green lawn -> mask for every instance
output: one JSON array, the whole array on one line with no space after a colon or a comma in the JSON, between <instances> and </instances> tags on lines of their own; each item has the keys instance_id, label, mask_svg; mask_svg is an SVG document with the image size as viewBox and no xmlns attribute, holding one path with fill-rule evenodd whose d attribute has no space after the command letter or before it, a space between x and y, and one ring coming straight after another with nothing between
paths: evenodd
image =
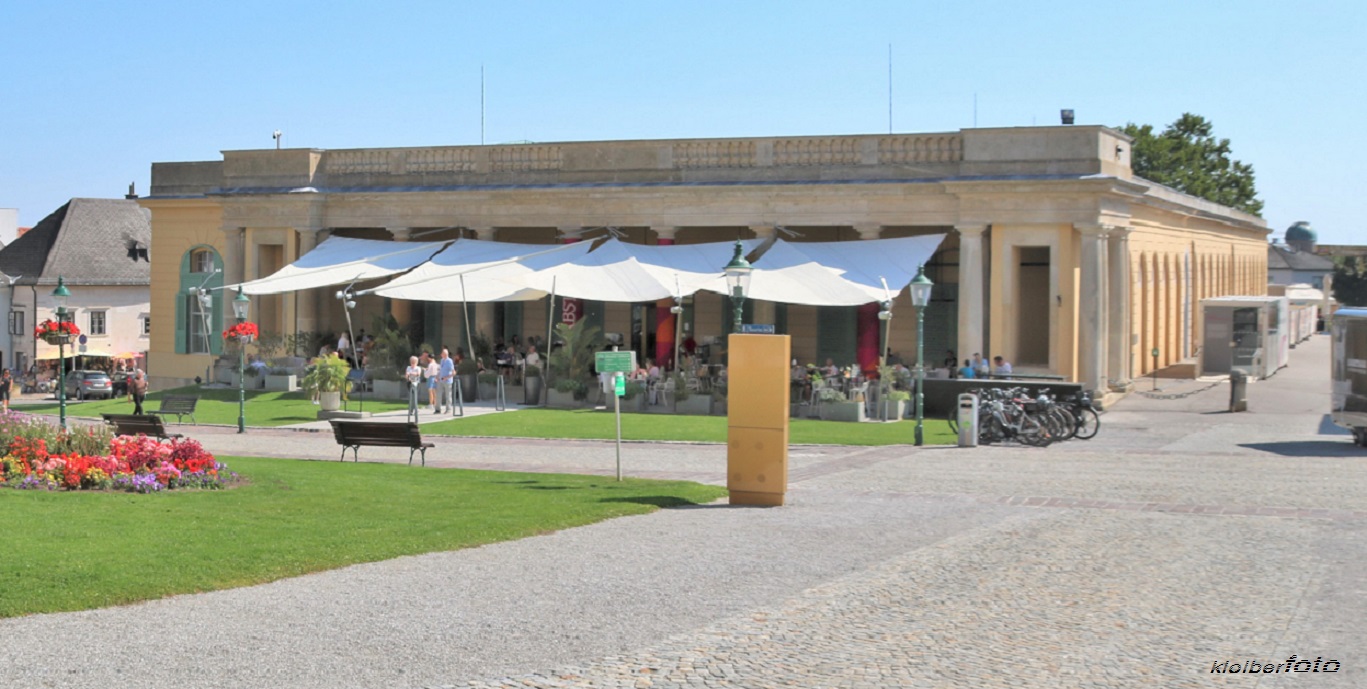
<instances>
[{"instance_id":1,"label":"green lawn","mask_svg":"<svg viewBox=\"0 0 1367 689\"><path fill-rule=\"evenodd\" d=\"M226 491L189 491L147 495L113 493L0 490L0 521L9 525L0 537L0 617L96 608L179 594L249 585L353 564L516 539L672 505L706 503L726 495L723 488L692 483L628 479L620 483L600 477L419 468L399 465L236 458L222 458L231 469L250 478L249 484Z\"/></svg>"},{"instance_id":2,"label":"green lawn","mask_svg":"<svg viewBox=\"0 0 1367 689\"><path fill-rule=\"evenodd\" d=\"M579 410L523 409L514 413L492 414L422 425L423 434L437 435L583 439L615 439L615 415L605 411ZM790 442L797 444L874 445L912 444L915 421L888 423L851 423L794 419L790 427ZM623 413L622 418L622 437L631 440L666 440L725 443L728 423L726 417ZM926 444L953 444L957 439L943 419L924 421L924 439Z\"/></svg>"},{"instance_id":3,"label":"green lawn","mask_svg":"<svg viewBox=\"0 0 1367 689\"><path fill-rule=\"evenodd\" d=\"M276 426L316 421L318 408L304 392L280 392L248 391L246 395L245 418L248 426ZM198 422L204 424L236 425L238 417L238 391L234 389L203 389L195 386L150 393L144 405L145 410L156 409L162 395L194 395L200 398L195 415ZM69 416L98 418L102 413L132 413L133 406L124 396L112 400L76 402L68 401L67 412ZM367 411L387 411L406 409L406 402L365 400L364 406ZM40 404L27 404L15 405L20 411L39 414L58 414L57 402L44 402ZM353 398L349 408L357 408L358 402Z\"/></svg>"}]
</instances>

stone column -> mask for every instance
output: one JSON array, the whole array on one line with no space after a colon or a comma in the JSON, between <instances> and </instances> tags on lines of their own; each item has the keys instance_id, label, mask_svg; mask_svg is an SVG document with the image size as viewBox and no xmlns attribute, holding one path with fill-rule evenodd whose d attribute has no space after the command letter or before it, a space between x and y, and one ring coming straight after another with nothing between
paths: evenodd
<instances>
[{"instance_id":1,"label":"stone column","mask_svg":"<svg viewBox=\"0 0 1367 689\"><path fill-rule=\"evenodd\" d=\"M224 239L222 256L224 265L222 266L225 285L232 285L241 283L246 281L246 272L244 246L245 228L239 227L223 227Z\"/></svg>"},{"instance_id":2,"label":"stone column","mask_svg":"<svg viewBox=\"0 0 1367 689\"><path fill-rule=\"evenodd\" d=\"M493 343L501 339L502 333L496 331L496 304L491 302L476 304L474 308L474 317L473 326L476 334L482 334L488 336ZM493 241L497 235L494 227L473 227L471 229L478 240Z\"/></svg>"},{"instance_id":3,"label":"stone column","mask_svg":"<svg viewBox=\"0 0 1367 689\"><path fill-rule=\"evenodd\" d=\"M302 290L295 293L295 316L294 329L295 333L302 332L316 331L318 325L317 318L319 299L318 290ZM312 228L295 228L298 238L298 257L304 256L316 247L318 231Z\"/></svg>"},{"instance_id":4,"label":"stone column","mask_svg":"<svg viewBox=\"0 0 1367 689\"><path fill-rule=\"evenodd\" d=\"M1076 228L1081 237L1078 350L1079 356L1079 378L1087 390L1104 392L1107 388L1107 292L1106 250L1108 225L1076 224Z\"/></svg>"},{"instance_id":5,"label":"stone column","mask_svg":"<svg viewBox=\"0 0 1367 689\"><path fill-rule=\"evenodd\" d=\"M957 359L969 359L977 352L986 360L991 356L985 347L983 333L984 309L984 264L983 237L987 225L956 225L959 236L958 332Z\"/></svg>"},{"instance_id":6,"label":"stone column","mask_svg":"<svg viewBox=\"0 0 1367 689\"><path fill-rule=\"evenodd\" d=\"M412 301L400 299L390 299L390 313L401 328L407 326L412 321ZM391 234L394 241L403 242L409 241L413 229L405 227L388 227L387 229Z\"/></svg>"},{"instance_id":7,"label":"stone column","mask_svg":"<svg viewBox=\"0 0 1367 689\"><path fill-rule=\"evenodd\" d=\"M1129 227L1116 226L1108 229L1108 292L1109 302L1108 325L1108 358L1107 369L1114 391L1127 391L1132 388L1131 378L1132 370L1131 352L1132 328L1130 288L1131 284L1129 237L1131 231Z\"/></svg>"}]
</instances>

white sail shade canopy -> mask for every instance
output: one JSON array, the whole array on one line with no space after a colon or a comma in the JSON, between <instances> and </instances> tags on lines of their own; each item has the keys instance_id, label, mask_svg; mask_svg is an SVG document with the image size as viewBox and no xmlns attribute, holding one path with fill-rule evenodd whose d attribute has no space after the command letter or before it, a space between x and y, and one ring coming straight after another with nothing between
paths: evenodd
<instances>
[{"instance_id":1,"label":"white sail shade canopy","mask_svg":"<svg viewBox=\"0 0 1367 689\"><path fill-rule=\"evenodd\" d=\"M266 277L246 282L241 285L243 292L249 295L270 295L386 277L406 271L426 262L445 245L447 241L415 243L350 238L333 236L293 263Z\"/></svg>"},{"instance_id":2,"label":"white sail shade canopy","mask_svg":"<svg viewBox=\"0 0 1367 689\"><path fill-rule=\"evenodd\" d=\"M929 261L945 235L937 234L902 238L837 242L790 242L779 239L755 261L747 299L819 306L852 306L885 300L884 279L892 296L901 292L915 276L918 268ZM725 279L718 278L703 285L704 289L722 294L727 294Z\"/></svg>"},{"instance_id":3,"label":"white sail shade canopy","mask_svg":"<svg viewBox=\"0 0 1367 689\"><path fill-rule=\"evenodd\" d=\"M615 239L562 245L509 243L473 239L417 244L333 237L293 264L268 277L243 284L247 294L269 294L341 284L405 273L382 285L359 292L400 299L468 303L535 300L551 294L594 301L639 303L692 294L700 290L728 294L722 270L731 256L735 242L658 246L628 244ZM755 260L748 299L803 305L850 306L879 301L902 292L941 244L943 233L902 238L839 242L801 242L775 241ZM751 254L762 240L743 240L744 251Z\"/></svg>"},{"instance_id":4,"label":"white sail shade canopy","mask_svg":"<svg viewBox=\"0 0 1367 689\"><path fill-rule=\"evenodd\" d=\"M406 274L368 291L384 297L414 300L481 303L485 302L534 300L547 296L551 290L548 282L544 290L535 286L529 278L536 272L583 256L592 249L592 243L586 242L564 245L524 244L461 238L423 264Z\"/></svg>"}]
</instances>

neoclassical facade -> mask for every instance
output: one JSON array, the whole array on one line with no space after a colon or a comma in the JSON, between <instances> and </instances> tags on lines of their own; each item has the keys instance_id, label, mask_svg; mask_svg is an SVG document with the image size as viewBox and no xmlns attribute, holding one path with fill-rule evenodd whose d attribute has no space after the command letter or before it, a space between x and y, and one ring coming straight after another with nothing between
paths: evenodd
<instances>
[{"instance_id":1,"label":"neoclassical facade","mask_svg":"<svg viewBox=\"0 0 1367 689\"><path fill-rule=\"evenodd\" d=\"M928 234L948 235L926 269L937 288L925 315L927 363L939 364L951 349L958 357L1003 355L1020 370L1064 376L1100 390L1124 390L1131 378L1194 356L1199 338L1200 298L1266 292L1266 224L1259 218L1174 191L1132 176L1129 138L1103 126L968 129L950 133L735 139L623 141L380 149L224 151L222 161L154 163L151 194L140 201L153 212L153 321L176 326L154 331L149 366L154 382L167 386L201 375L218 343L196 344L195 303L186 288L235 284L273 273L333 235L415 242L465 237L550 244L600 236L609 228L627 241L651 244L708 242L779 235L791 241L851 241ZM648 357L654 355L654 330L668 315L667 304L549 304L542 302L469 305L470 328L494 338L545 334L548 315L588 318ZM793 336L794 355L802 360L856 364L856 343L878 331L877 306L831 307L747 303L747 322L768 322ZM338 332L346 326L333 289L254 297L253 317L265 330ZM418 322L424 340L438 346L463 342L466 316L450 294L420 303L362 298L356 327L368 327L374 314L391 313L402 322ZM699 343L726 334L729 324L724 296L700 293L687 303L683 327ZM915 356L916 320L906 293L896 299L887 346L905 359ZM226 300L215 299L210 316L215 330L231 315Z\"/></svg>"}]
</instances>

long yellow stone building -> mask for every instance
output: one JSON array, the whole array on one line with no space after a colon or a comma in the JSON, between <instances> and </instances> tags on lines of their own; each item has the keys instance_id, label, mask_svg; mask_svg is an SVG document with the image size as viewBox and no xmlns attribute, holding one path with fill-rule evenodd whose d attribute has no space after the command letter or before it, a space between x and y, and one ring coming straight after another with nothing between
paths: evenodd
<instances>
[{"instance_id":1,"label":"long yellow stone building","mask_svg":"<svg viewBox=\"0 0 1367 689\"><path fill-rule=\"evenodd\" d=\"M939 365L947 356L1002 355L1020 371L1057 374L1103 391L1126 389L1133 377L1161 368L1191 357L1198 347L1200 298L1266 292L1267 225L1261 218L1182 194L1132 175L1128 137L1098 126L1054 126L918 134L546 143L378 149L225 151L219 161L154 163L151 193L140 202L152 211L152 338L148 369L156 385L182 384L203 373L220 346L217 331L232 319L229 301L216 291L208 338L189 288L230 285L270 274L308 252L329 235L422 242L463 237L547 244L600 235L610 227L630 242L683 244L780 235L791 241L847 241L947 233L926 271L937 287L925 317L927 365ZM793 355L801 360L865 365L855 344L877 324L877 308L748 304L747 319L793 335ZM339 333L346 325L332 289L253 298L253 318L265 331ZM435 345L464 343L464 315L448 294L426 303L361 298L357 328L383 312L418 325L424 340ZM668 312L658 304L582 303L582 315L648 357L656 355L655 329ZM495 339L545 334L548 303L472 304L472 328ZM702 344L730 329L723 296L699 292L682 315L687 336ZM887 347L909 361L915 353L915 314L905 292L897 298Z\"/></svg>"}]
</instances>

